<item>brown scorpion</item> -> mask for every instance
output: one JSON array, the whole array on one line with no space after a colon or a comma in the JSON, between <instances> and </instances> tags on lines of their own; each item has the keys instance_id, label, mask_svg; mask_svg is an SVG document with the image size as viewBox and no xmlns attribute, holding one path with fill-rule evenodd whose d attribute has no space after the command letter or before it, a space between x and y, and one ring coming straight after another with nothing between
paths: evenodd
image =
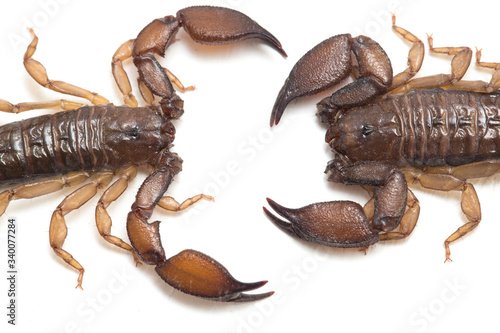
<instances>
[{"instance_id":1,"label":"brown scorpion","mask_svg":"<svg viewBox=\"0 0 500 333\"><path fill-rule=\"evenodd\" d=\"M451 261L449 245L478 226L481 219L480 205L475 189L468 179L493 175L500 170L500 141L499 136L500 114L500 63L481 62L481 50L476 53L476 65L496 70L490 82L461 80L470 64L473 53L469 47L433 47L433 36L427 36L431 52L452 55L451 74L441 74L418 78L412 78L420 69L424 56L424 45L418 37L396 25L393 15L393 30L413 45L409 52L407 69L394 76L389 58L378 43L366 36L352 37L348 34L334 36L320 43L301 58L293 68L278 96L271 115L271 126L278 123L289 102L302 96L312 95L333 87L351 75L356 79L317 103L318 116L328 127L325 140L336 156L329 162L325 172L329 181L350 185L362 185L372 196L364 208L352 201L336 201L316 203L297 209L286 208L267 198L269 206L288 221L281 220L264 207L265 213L275 225L292 236L328 246L347 248L365 248L379 241L400 239L408 236L416 225L420 211L419 202L406 184L418 184L425 188L444 191L461 191L461 208L468 221L445 240L446 261Z\"/></svg>"},{"instance_id":2,"label":"brown scorpion","mask_svg":"<svg viewBox=\"0 0 500 333\"><path fill-rule=\"evenodd\" d=\"M167 260L160 238L159 221L149 222L156 205L170 211L181 211L201 199L212 199L202 193L180 203L164 194L177 173L181 171L182 159L170 150L175 136L175 129L172 122L183 114L183 101L175 92L173 85L180 90L186 90L177 78L159 64L154 54L163 56L166 48L172 43L179 28L183 27L195 42L213 45L233 43L250 38L260 38L286 57L279 40L247 16L237 11L222 7L199 6L182 9L175 15L154 20L141 31L136 38L121 45L113 56L112 71L117 84L124 97L126 106L115 106L102 96L61 81L50 80L43 65L32 58L39 40L33 31L33 39L24 56L24 65L28 73L41 85L54 91L87 99L94 105L86 105L61 99L49 102L12 104L0 99L0 111L15 113L36 109L63 109L64 111L49 115L44 115L0 126L0 185L23 183L0 193L0 215L4 213L11 200L33 198L90 180L70 194L58 205L52 216L49 231L50 245L58 256L79 271L77 287L81 288L84 268L73 256L62 248L67 232L65 215L80 207L95 195L99 188L108 186L98 202L95 215L98 231L106 241L132 253L135 260L156 266L156 271L164 281L185 293L220 301L254 301L270 296L273 292L250 295L242 292L262 287L266 282L242 283L233 278L223 266L205 254L187 249ZM139 189L127 218L127 228L130 244L111 234L111 219L106 210L126 189L130 180L136 176L138 165L148 165L153 169ZM122 63L130 57L139 73L138 83L147 107L139 107ZM109 187L115 173L120 175Z\"/></svg>"}]
</instances>

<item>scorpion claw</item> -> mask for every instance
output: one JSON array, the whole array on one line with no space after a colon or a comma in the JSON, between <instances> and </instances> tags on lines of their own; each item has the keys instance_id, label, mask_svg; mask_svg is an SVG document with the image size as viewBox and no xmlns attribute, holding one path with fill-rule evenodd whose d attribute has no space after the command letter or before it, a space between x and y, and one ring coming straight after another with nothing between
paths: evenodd
<instances>
[{"instance_id":1,"label":"scorpion claw","mask_svg":"<svg viewBox=\"0 0 500 333\"><path fill-rule=\"evenodd\" d=\"M269 32L243 13L229 8L208 6L194 6L179 10L176 16L168 16L154 20L139 33L132 46L131 55L139 73L140 81L155 95L161 98L160 107L166 115L172 114L176 117L183 112L180 98L176 94L166 72L156 59L155 55L164 56L166 48L174 42L176 33L182 27L195 42L207 45L218 45L235 43L252 38L257 38L267 43L285 57L287 56L278 39ZM128 78L116 74L115 79L122 91L130 90ZM115 72L121 73L123 70Z\"/></svg>"},{"instance_id":2,"label":"scorpion claw","mask_svg":"<svg viewBox=\"0 0 500 333\"><path fill-rule=\"evenodd\" d=\"M290 223L281 220L264 208L266 214L274 224L289 234L304 240L333 247L366 247L379 241L378 233L370 225L368 219L360 205L350 201L336 201L317 203L313 204L297 209L292 209L281 206L269 198L267 200L272 209L280 215L290 221Z\"/></svg>"},{"instance_id":3,"label":"scorpion claw","mask_svg":"<svg viewBox=\"0 0 500 333\"><path fill-rule=\"evenodd\" d=\"M264 212L269 219L280 229L285 232L289 235L293 237L297 237L301 238L299 234L297 234L294 230L293 224L290 223L279 218L273 214L265 207L263 207ZM274 208L274 205L279 205L270 199L268 197L267 200L272 207L276 210L276 208Z\"/></svg>"},{"instance_id":4,"label":"scorpion claw","mask_svg":"<svg viewBox=\"0 0 500 333\"><path fill-rule=\"evenodd\" d=\"M229 8L208 6L193 6L178 11L177 16L186 31L194 41L202 44L213 45L227 44L237 42L251 38L258 38L264 41L270 45L286 58L287 55L278 39L248 16L238 11Z\"/></svg>"},{"instance_id":5,"label":"scorpion claw","mask_svg":"<svg viewBox=\"0 0 500 333\"><path fill-rule=\"evenodd\" d=\"M352 68L351 57L351 36L347 34L332 37L320 43L304 55L296 64L291 71L280 92L274 105L271 117L271 126L278 123L287 105L293 100L299 97L316 94L330 88L344 80L350 73Z\"/></svg>"},{"instance_id":6,"label":"scorpion claw","mask_svg":"<svg viewBox=\"0 0 500 333\"><path fill-rule=\"evenodd\" d=\"M229 302L242 302L259 300L270 296L275 292L269 292L261 294L250 295L243 292L259 288L266 284L267 280L253 283L245 283L238 281L232 277L225 267L210 257L200 252L193 250L185 250L156 267L157 272L163 280L175 288L185 293L200 297L218 301Z\"/></svg>"}]
</instances>

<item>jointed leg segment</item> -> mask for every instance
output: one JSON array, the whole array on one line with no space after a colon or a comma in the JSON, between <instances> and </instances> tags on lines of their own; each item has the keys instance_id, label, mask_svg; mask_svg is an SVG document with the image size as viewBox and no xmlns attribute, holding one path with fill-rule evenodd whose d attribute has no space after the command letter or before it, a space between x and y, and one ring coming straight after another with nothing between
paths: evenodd
<instances>
[{"instance_id":1,"label":"jointed leg segment","mask_svg":"<svg viewBox=\"0 0 500 333\"><path fill-rule=\"evenodd\" d=\"M133 94L129 78L123 67L123 62L132 58L132 52L135 39L131 39L121 45L114 54L112 60L112 70L115 81L121 92L125 103L133 108L138 106L137 100ZM194 90L194 86L185 87L179 79L171 72L166 68L163 67L163 70L172 84L175 86L176 90L183 92L187 91ZM138 80L138 84L145 101L150 105L153 101L153 97L149 89L145 86L143 81L139 78Z\"/></svg>"},{"instance_id":2,"label":"jointed leg segment","mask_svg":"<svg viewBox=\"0 0 500 333\"><path fill-rule=\"evenodd\" d=\"M114 245L132 253L137 264L141 262L140 261L132 247L128 243L124 242L121 238L111 235L112 220L107 211L108 206L119 198L128 187L128 183L134 179L137 173L137 166L128 166L122 172L120 178L107 188L101 197L96 207L96 223L99 233L105 240ZM162 197L158 203L159 206L169 211L179 211L183 210L202 199L213 200L213 197L202 194L200 194L190 198L189 198L180 204L172 197L168 196Z\"/></svg>"},{"instance_id":3,"label":"jointed leg segment","mask_svg":"<svg viewBox=\"0 0 500 333\"><path fill-rule=\"evenodd\" d=\"M408 55L408 68L404 71L394 76L392 85L389 90L391 91L401 86L409 81L413 78L420 69L423 62L424 54L424 45L422 41L417 37L413 34L405 29L400 27L396 25L396 18L393 13L392 18L393 27L394 31L400 35L406 40L413 43Z\"/></svg>"},{"instance_id":4,"label":"jointed leg segment","mask_svg":"<svg viewBox=\"0 0 500 333\"><path fill-rule=\"evenodd\" d=\"M470 81L461 80L469 67L472 57L472 50L468 47L434 47L432 35L428 35L429 48L431 52L449 55L453 56L451 64L451 74L437 74L414 79L412 78L420 68L423 60L424 50L422 42L415 36L406 30L395 25L395 18L393 15L393 27L395 31L409 41L414 43L409 53L408 62L409 66L408 69L393 77L393 84L390 90L390 94L403 93L408 92L413 89L422 89L440 87L444 89L456 89L488 93L500 89L500 63L485 62L481 62L482 51L476 49L476 66L493 69L495 70L489 83L480 80Z\"/></svg>"},{"instance_id":5,"label":"jointed leg segment","mask_svg":"<svg viewBox=\"0 0 500 333\"><path fill-rule=\"evenodd\" d=\"M454 190L462 192L461 199L461 205L462 211L469 221L459 228L451 235L444 242L446 253L446 257L445 261L451 261L449 244L460 238L475 228L481 220L481 212L480 203L475 190L474 186L465 180L460 179L453 175L453 167L449 173L420 173L414 172L406 174L408 183L419 183L422 187L435 190L448 191L452 191Z\"/></svg>"},{"instance_id":6,"label":"jointed leg segment","mask_svg":"<svg viewBox=\"0 0 500 333\"><path fill-rule=\"evenodd\" d=\"M64 216L74 210L79 208L89 200L96 194L98 189L109 184L113 177L113 171L103 171L96 175L95 179L91 182L84 185L67 196L58 206L54 212L51 219L49 231L49 236L50 244L56 254L69 264L80 272L78 279L77 287L82 288L82 282L84 270L82 266L66 251L61 249L67 234L67 228Z\"/></svg>"},{"instance_id":7,"label":"jointed leg segment","mask_svg":"<svg viewBox=\"0 0 500 333\"><path fill-rule=\"evenodd\" d=\"M35 81L44 87L64 94L71 95L87 99L94 104L105 104L110 102L105 98L96 93L93 93L87 90L67 83L62 81L57 81L49 80L47 74L46 70L42 64L32 58L38 43L38 38L32 29L30 29L33 36L33 40L28 47L24 57L24 65L27 71Z\"/></svg>"}]
</instances>

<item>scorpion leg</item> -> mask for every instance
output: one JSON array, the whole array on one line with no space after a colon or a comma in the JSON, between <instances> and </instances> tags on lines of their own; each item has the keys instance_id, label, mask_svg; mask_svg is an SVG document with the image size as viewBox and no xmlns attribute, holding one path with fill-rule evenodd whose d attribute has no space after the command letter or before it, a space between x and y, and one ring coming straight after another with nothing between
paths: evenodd
<instances>
[{"instance_id":1,"label":"scorpion leg","mask_svg":"<svg viewBox=\"0 0 500 333\"><path fill-rule=\"evenodd\" d=\"M138 104L136 97L132 94L132 90L128 76L123 67L122 62L132 57L132 49L135 39L131 39L121 45L116 51L112 58L112 72L116 83L123 96L124 102L129 106L137 108Z\"/></svg>"},{"instance_id":2,"label":"scorpion leg","mask_svg":"<svg viewBox=\"0 0 500 333\"><path fill-rule=\"evenodd\" d=\"M79 263L70 253L69 253L61 248L67 235L67 228L64 216L74 210L79 208L89 200L96 194L98 189L109 184L113 177L113 171L103 171L98 173L95 179L90 183L84 185L67 196L58 206L53 213L50 224L49 231L49 238L50 244L56 254L67 263L79 271L78 282L76 287L82 289L82 281L84 272L84 268Z\"/></svg>"},{"instance_id":3,"label":"scorpion leg","mask_svg":"<svg viewBox=\"0 0 500 333\"><path fill-rule=\"evenodd\" d=\"M394 90L390 93L403 93L408 92L413 89L421 89L439 87L446 89L483 90L486 84L484 81L460 81L465 74L470 64L472 57L472 50L468 47L433 47L433 36L428 34L428 41L431 52L450 55L453 56L451 64L451 74L438 74L415 79L409 81L405 84Z\"/></svg>"},{"instance_id":4,"label":"scorpion leg","mask_svg":"<svg viewBox=\"0 0 500 333\"><path fill-rule=\"evenodd\" d=\"M112 71L115 81L123 96L124 102L131 107L137 107L138 103L132 92L132 90L128 76L125 71L122 62L132 58L132 49L135 39L131 39L120 46L116 51L112 58ZM168 78L177 90L182 92L194 90L194 86L185 87L179 79L171 72L167 69L163 68ZM150 99L144 98L148 104L151 104ZM144 84L139 78L139 84ZM144 87L140 88L144 90Z\"/></svg>"},{"instance_id":5,"label":"scorpion leg","mask_svg":"<svg viewBox=\"0 0 500 333\"><path fill-rule=\"evenodd\" d=\"M449 191L457 190L462 192L461 199L461 207L462 211L469 221L461 226L451 235L444 242L446 257L445 261L451 261L449 244L454 241L460 238L478 226L481 220L481 212L480 203L473 185L468 182L464 179L461 179L454 175L466 174L473 169L468 166L465 168L457 167L456 173L453 168L445 170L451 173L417 173L419 172L406 173L408 182L419 183L422 187L436 190ZM480 175L481 170L486 174L490 174L498 171L499 167L498 163L493 164L480 162L474 165L479 168L473 171L473 175ZM441 170L437 169L432 172L438 172Z\"/></svg>"},{"instance_id":6,"label":"scorpion leg","mask_svg":"<svg viewBox=\"0 0 500 333\"><path fill-rule=\"evenodd\" d=\"M158 206L168 211L181 211L187 208L202 199L207 200L214 201L214 198L211 196L203 194L199 194L185 200L181 203L177 202L173 197L167 196L162 197L158 202Z\"/></svg>"},{"instance_id":7,"label":"scorpion leg","mask_svg":"<svg viewBox=\"0 0 500 333\"><path fill-rule=\"evenodd\" d=\"M123 249L132 252L134 259L138 264L139 260L135 254L132 247L120 238L110 234L112 225L112 221L106 209L112 202L116 201L121 194L128 188L128 183L134 179L137 173L137 166L129 166L123 171L119 179L115 181L112 185L110 185L102 195L97 204L95 213L96 219L96 225L101 236L108 242Z\"/></svg>"},{"instance_id":8,"label":"scorpion leg","mask_svg":"<svg viewBox=\"0 0 500 333\"><path fill-rule=\"evenodd\" d=\"M368 217L364 210L359 204L349 201L337 201L317 203L297 209L289 209L277 204L273 200L268 199L270 206L280 215L291 222L286 222L273 215L264 207L264 212L277 226L291 235L310 241L325 245L336 247L365 247L377 242L379 238L379 232L389 232L398 227L405 214L405 210L407 203L407 186L403 174L393 167L374 162L360 162L342 167L338 167L335 163L330 163L327 172L331 181L352 185L366 185L374 187L374 201L373 216ZM407 217L408 221L412 221L414 213L410 213Z\"/></svg>"},{"instance_id":9,"label":"scorpion leg","mask_svg":"<svg viewBox=\"0 0 500 333\"><path fill-rule=\"evenodd\" d=\"M76 185L83 182L91 176L87 172L83 171L78 172L74 172L58 178L38 181L33 182L20 185L11 189L3 191L0 195L0 217L4 213L10 201L20 199L30 199L41 196L58 191L65 187Z\"/></svg>"},{"instance_id":10,"label":"scorpion leg","mask_svg":"<svg viewBox=\"0 0 500 333\"><path fill-rule=\"evenodd\" d=\"M157 203L163 196L173 178L181 169L181 160L176 154L165 151L158 158L155 171L147 177L137 194L136 199L127 218L127 229L132 246L141 260L146 263L156 266L156 271L164 281L182 292L200 297L221 301L249 301L261 299L270 296L272 292L254 295L248 295L243 292L261 287L266 281L251 283L242 283L233 278L221 264L204 254L193 250L185 250L170 258L166 259L159 232L159 221L148 222Z\"/></svg>"},{"instance_id":11,"label":"scorpion leg","mask_svg":"<svg viewBox=\"0 0 500 333\"><path fill-rule=\"evenodd\" d=\"M13 113L18 113L32 110L43 109L53 109L72 110L84 106L84 104L62 99L53 101L43 102L25 102L14 104L7 101L0 99L0 111L4 112Z\"/></svg>"},{"instance_id":12,"label":"scorpion leg","mask_svg":"<svg viewBox=\"0 0 500 333\"><path fill-rule=\"evenodd\" d=\"M80 97L88 100L94 104L104 104L110 102L105 98L96 93L93 93L87 90L67 83L62 81L49 80L45 67L41 63L34 59L32 57L36 50L38 42L38 38L32 29L29 29L33 36L33 39L24 55L24 65L27 71L35 81L44 87L65 94Z\"/></svg>"},{"instance_id":13,"label":"scorpion leg","mask_svg":"<svg viewBox=\"0 0 500 333\"><path fill-rule=\"evenodd\" d=\"M409 236L414 229L418 220L420 209L419 201L410 189L408 189L407 199L406 210L398 228L392 231L383 234L379 234L380 241L400 239L404 238Z\"/></svg>"},{"instance_id":14,"label":"scorpion leg","mask_svg":"<svg viewBox=\"0 0 500 333\"><path fill-rule=\"evenodd\" d=\"M489 83L486 85L485 90L488 91L494 91L500 89L500 63L488 62L482 62L481 60L482 54L482 50L480 49L476 49L476 66L481 67L494 69L495 70Z\"/></svg>"},{"instance_id":15,"label":"scorpion leg","mask_svg":"<svg viewBox=\"0 0 500 333\"><path fill-rule=\"evenodd\" d=\"M107 211L107 208L110 204L118 199L128 187L128 183L134 179L137 173L137 166L128 166L122 173L119 179L109 186L100 198L96 207L96 225L101 236L108 242L125 250L129 251L133 254L136 264L140 262L132 247L120 238L110 234L112 225L112 221ZM201 199L212 200L214 199L210 196L200 194L186 200L180 204L171 197L163 197L158 201L158 206L170 211L179 211L185 209Z\"/></svg>"},{"instance_id":16,"label":"scorpion leg","mask_svg":"<svg viewBox=\"0 0 500 333\"><path fill-rule=\"evenodd\" d=\"M400 27L396 25L396 16L392 13L392 24L393 30L401 36L406 40L412 43L412 46L409 52L408 57L408 68L404 71L394 76L393 79L392 85L389 90L391 91L404 84L408 82L412 78L413 78L420 69L423 62L425 51L423 42L417 37L413 34L405 29Z\"/></svg>"}]
</instances>

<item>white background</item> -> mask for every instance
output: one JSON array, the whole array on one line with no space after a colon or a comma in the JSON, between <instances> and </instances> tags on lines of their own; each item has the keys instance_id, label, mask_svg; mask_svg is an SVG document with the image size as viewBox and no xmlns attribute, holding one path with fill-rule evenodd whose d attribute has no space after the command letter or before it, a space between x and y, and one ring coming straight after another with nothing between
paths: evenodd
<instances>
[{"instance_id":1,"label":"white background","mask_svg":"<svg viewBox=\"0 0 500 333\"><path fill-rule=\"evenodd\" d=\"M50 76L97 92L118 104L122 103L110 71L111 56L121 43L135 36L152 19L172 14L191 4L226 5L246 13L279 38L289 56L286 60L265 44L254 41L223 47L201 46L192 42L184 30L178 33L179 42L170 47L162 64L172 70L186 85L196 85L196 91L184 94L186 114L176 123L177 137L174 149L184 160L183 169L167 192L180 200L201 192L217 196L214 203L202 203L181 214L155 214L161 221L162 242L169 257L188 247L199 250L220 261L237 279L248 282L270 280L260 292L277 291L274 296L262 302L242 304L214 303L183 294L163 283L150 266L136 267L130 255L108 244L98 236L93 218L96 199L67 216L69 234L64 247L86 268L82 290L75 289L77 274L54 254L48 243L48 229L51 212L70 190L32 200L13 201L0 220L0 268L6 273L7 251L5 245L7 218L17 219L18 282L17 287L17 327L6 325L7 273L0 274L0 331L76 332L135 331L269 332L284 331L401 332L485 331L497 326L500 296L497 239L500 229L498 219L499 177L474 181L482 205L483 221L473 233L451 246L453 262L444 264L443 240L465 221L460 209L460 194L415 190L422 206L419 224L407 240L375 245L366 252L325 248L292 239L276 228L261 211L267 196L290 208L320 201L350 199L363 203L368 199L362 190L329 184L322 170L332 156L323 140L325 131L315 116L315 104L322 95L291 103L278 127L269 130L269 116L277 94L293 65L305 52L324 39L340 33L367 34L384 46L397 73L405 68L409 46L390 29L390 12L396 11L399 24L425 40L427 33L434 33L436 46L467 46L483 48L484 61L500 61L497 33L498 9L463 1L331 1L284 2L255 0L195 1L160 1L152 0L109 2L99 1L33 0L0 3L0 97L14 103L62 98L34 83L22 67L22 57L29 40L25 27L34 26L41 40L35 57L45 65ZM124 196L109 208L114 220L113 233L126 239L125 216L144 177L142 172ZM450 71L449 56L426 56L420 76ZM489 80L489 71L470 68L467 78ZM1 114L2 124L22 117ZM135 71L129 62L127 68L133 77Z\"/></svg>"}]
</instances>

